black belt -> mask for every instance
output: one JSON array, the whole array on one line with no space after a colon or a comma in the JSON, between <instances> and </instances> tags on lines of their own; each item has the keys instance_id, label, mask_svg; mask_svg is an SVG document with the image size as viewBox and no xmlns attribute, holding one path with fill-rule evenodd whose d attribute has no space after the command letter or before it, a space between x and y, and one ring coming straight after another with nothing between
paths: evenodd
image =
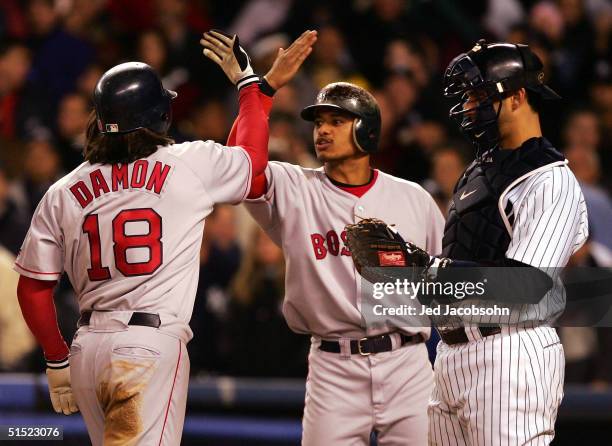
<instances>
[{"instance_id":1,"label":"black belt","mask_svg":"<svg viewBox=\"0 0 612 446\"><path fill-rule=\"evenodd\" d=\"M390 351L392 350L392 340L389 334L363 338L359 340L351 340L350 342L351 354L359 354L365 356L378 353ZM326 352L337 353L341 353L341 347L339 341L332 341L322 340L319 349ZM417 344L425 341L421 334L411 335L407 335L399 333L401 340L401 346L408 344Z\"/></svg>"},{"instance_id":2,"label":"black belt","mask_svg":"<svg viewBox=\"0 0 612 446\"><path fill-rule=\"evenodd\" d=\"M464 327L450 330L442 330L438 329L438 332L441 338L446 344L451 345L470 342L469 341ZM482 337L485 337L495 335L501 333L501 327L497 326L485 327L477 327Z\"/></svg>"},{"instance_id":3,"label":"black belt","mask_svg":"<svg viewBox=\"0 0 612 446\"><path fill-rule=\"evenodd\" d=\"M161 321L159 315L150 313L138 312L134 312L128 322L128 325L146 326L149 327L157 328L161 325ZM92 311L83 311L77 325L79 327L89 325L92 313Z\"/></svg>"}]
</instances>

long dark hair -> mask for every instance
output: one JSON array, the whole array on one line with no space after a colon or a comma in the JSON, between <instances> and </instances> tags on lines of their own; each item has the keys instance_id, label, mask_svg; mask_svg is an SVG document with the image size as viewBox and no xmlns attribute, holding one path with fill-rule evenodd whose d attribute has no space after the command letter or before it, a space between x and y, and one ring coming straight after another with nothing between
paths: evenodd
<instances>
[{"instance_id":1,"label":"long dark hair","mask_svg":"<svg viewBox=\"0 0 612 446\"><path fill-rule=\"evenodd\" d=\"M161 135L148 129L141 129L125 134L102 134L99 130L95 111L92 111L89 118L86 135L86 142L84 150L84 158L91 163L113 164L118 163L129 163L141 158L144 158L156 152L159 146L164 146L175 143L173 139L166 135Z\"/></svg>"}]
</instances>

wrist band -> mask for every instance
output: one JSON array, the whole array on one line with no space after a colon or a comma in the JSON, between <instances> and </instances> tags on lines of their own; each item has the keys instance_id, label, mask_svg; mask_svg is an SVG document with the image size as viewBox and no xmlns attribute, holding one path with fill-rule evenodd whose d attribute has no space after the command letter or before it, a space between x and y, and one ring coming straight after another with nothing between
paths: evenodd
<instances>
[{"instance_id":1,"label":"wrist band","mask_svg":"<svg viewBox=\"0 0 612 446\"><path fill-rule=\"evenodd\" d=\"M259 84L260 91L265 95L271 97L273 97L277 90L276 90L272 87L270 85L267 80L263 76Z\"/></svg>"},{"instance_id":2,"label":"wrist band","mask_svg":"<svg viewBox=\"0 0 612 446\"><path fill-rule=\"evenodd\" d=\"M46 364L47 368L54 369L61 369L65 368L69 366L69 362L68 358L64 358L66 359L54 361L50 360L46 360Z\"/></svg>"},{"instance_id":3,"label":"wrist band","mask_svg":"<svg viewBox=\"0 0 612 446\"><path fill-rule=\"evenodd\" d=\"M251 75L245 76L245 77L239 80L236 84L237 89L239 90L252 83L257 82L260 80L259 76L253 74Z\"/></svg>"}]
</instances>

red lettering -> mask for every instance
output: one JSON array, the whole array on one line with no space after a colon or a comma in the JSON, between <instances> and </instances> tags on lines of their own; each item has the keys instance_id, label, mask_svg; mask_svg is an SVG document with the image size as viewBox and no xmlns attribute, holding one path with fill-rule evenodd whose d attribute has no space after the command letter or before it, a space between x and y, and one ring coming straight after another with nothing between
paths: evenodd
<instances>
[{"instance_id":1,"label":"red lettering","mask_svg":"<svg viewBox=\"0 0 612 446\"><path fill-rule=\"evenodd\" d=\"M157 161L146 186L146 189L151 190L153 189L155 193L160 194L167 176L170 170L170 166L166 165L162 165L162 162Z\"/></svg>"},{"instance_id":2,"label":"red lettering","mask_svg":"<svg viewBox=\"0 0 612 446\"><path fill-rule=\"evenodd\" d=\"M84 208L94 199L92 194L83 181L80 181L70 187L70 190L78 201L82 208Z\"/></svg>"},{"instance_id":3,"label":"red lettering","mask_svg":"<svg viewBox=\"0 0 612 446\"><path fill-rule=\"evenodd\" d=\"M330 230L326 235L327 244L327 248L330 254L337 256L339 252L339 239L337 234L334 230Z\"/></svg>"},{"instance_id":4,"label":"red lettering","mask_svg":"<svg viewBox=\"0 0 612 446\"><path fill-rule=\"evenodd\" d=\"M351 256L350 250L346 247L347 243L347 235L346 231L342 231L341 235L341 239L343 243L343 246L341 251L341 255L344 256Z\"/></svg>"},{"instance_id":5,"label":"red lettering","mask_svg":"<svg viewBox=\"0 0 612 446\"><path fill-rule=\"evenodd\" d=\"M112 176L112 188L113 192L118 190L119 184L124 189L128 187L128 165L126 164L118 165L120 164L113 164L112 169L111 178Z\"/></svg>"},{"instance_id":6,"label":"red lettering","mask_svg":"<svg viewBox=\"0 0 612 446\"><path fill-rule=\"evenodd\" d=\"M311 234L311 240L313 245L315 256L317 260L321 260L325 258L327 254L327 250L325 247L325 238L320 234L314 233L316 234Z\"/></svg>"},{"instance_id":7,"label":"red lettering","mask_svg":"<svg viewBox=\"0 0 612 446\"><path fill-rule=\"evenodd\" d=\"M100 191L107 193L109 192L109 188L103 175L99 169L90 173L90 177L92 185L94 195L97 199L100 195Z\"/></svg>"},{"instance_id":8,"label":"red lettering","mask_svg":"<svg viewBox=\"0 0 612 446\"><path fill-rule=\"evenodd\" d=\"M144 186L146 179L148 166L148 162L145 160L139 160L134 163L132 175L131 180L131 188L140 188Z\"/></svg>"}]
</instances>

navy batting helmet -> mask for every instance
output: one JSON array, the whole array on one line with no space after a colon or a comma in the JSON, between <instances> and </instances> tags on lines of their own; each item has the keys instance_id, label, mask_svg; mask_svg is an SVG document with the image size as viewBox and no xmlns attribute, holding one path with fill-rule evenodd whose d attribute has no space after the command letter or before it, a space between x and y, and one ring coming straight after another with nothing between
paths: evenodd
<instances>
[{"instance_id":1,"label":"navy batting helmet","mask_svg":"<svg viewBox=\"0 0 612 446\"><path fill-rule=\"evenodd\" d=\"M164 88L158 75L149 65L138 62L129 62L115 66L103 74L96 86L94 92L94 102L98 123L98 127L101 133L122 134L145 128L159 134L166 134L172 120L171 107L171 100L177 96L176 92L171 91Z\"/></svg>"},{"instance_id":2,"label":"navy batting helmet","mask_svg":"<svg viewBox=\"0 0 612 446\"><path fill-rule=\"evenodd\" d=\"M374 97L364 89L349 83L340 82L327 85L318 94L315 104L305 107L301 113L301 117L308 121L314 121L317 110L324 107L341 110L355 116L353 128L353 139L357 147L364 152L371 153L378 149L381 127L381 117L379 107Z\"/></svg>"},{"instance_id":3,"label":"navy batting helmet","mask_svg":"<svg viewBox=\"0 0 612 446\"><path fill-rule=\"evenodd\" d=\"M497 122L501 108L501 103L496 111L493 102L500 101L521 88L525 88L532 94L538 95L543 99L561 99L552 89L544 84L543 64L538 57L527 45L503 43L487 43L481 39L469 52L461 54L451 61L444 74L444 95L448 98L461 98L450 110L450 117L456 121L460 129L475 145L479 154L498 146L500 137ZM478 106L468 109L464 108L470 92L475 94L478 99Z\"/></svg>"}]
</instances>

